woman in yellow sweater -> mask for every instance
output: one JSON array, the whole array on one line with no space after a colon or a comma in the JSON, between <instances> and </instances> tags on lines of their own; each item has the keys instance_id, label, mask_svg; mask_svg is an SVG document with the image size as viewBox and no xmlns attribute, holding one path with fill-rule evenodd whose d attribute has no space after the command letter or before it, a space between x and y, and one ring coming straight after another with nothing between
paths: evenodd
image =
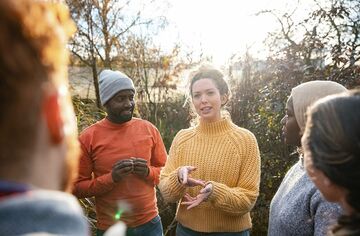
<instances>
[{"instance_id":1,"label":"woman in yellow sweater","mask_svg":"<svg viewBox=\"0 0 360 236\"><path fill-rule=\"evenodd\" d=\"M249 230L252 225L249 212L254 205L259 192L260 172L260 160L259 151L256 139L251 132L234 124L228 116L222 114L221 110L229 100L230 91L222 73L216 69L204 66L195 72L190 81L190 94L193 107L199 118L196 126L179 131L173 141L167 162L161 173L159 187L165 200L169 202L179 202L176 217L178 222L176 234L180 236L187 235L201 235L208 233L212 235L249 235Z\"/></svg>"}]
</instances>

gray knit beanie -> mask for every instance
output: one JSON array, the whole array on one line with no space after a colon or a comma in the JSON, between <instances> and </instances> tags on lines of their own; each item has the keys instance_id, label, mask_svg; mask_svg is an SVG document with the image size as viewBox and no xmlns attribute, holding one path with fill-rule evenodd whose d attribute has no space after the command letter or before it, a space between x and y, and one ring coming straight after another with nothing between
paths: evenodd
<instances>
[{"instance_id":1,"label":"gray knit beanie","mask_svg":"<svg viewBox=\"0 0 360 236\"><path fill-rule=\"evenodd\" d=\"M119 71L114 71L107 69L105 69L100 73L99 78L99 86L100 100L102 105L105 105L114 95L120 91L125 90L133 90L135 93L135 88L133 82L128 76L123 73Z\"/></svg>"},{"instance_id":2,"label":"gray knit beanie","mask_svg":"<svg viewBox=\"0 0 360 236\"><path fill-rule=\"evenodd\" d=\"M321 98L331 95L347 91L347 89L342 85L338 83L331 81L324 81L314 80L316 81L311 81L303 83L293 88L291 92L291 95L293 99L293 106L295 117L302 135L305 129L306 119L306 112L308 107Z\"/></svg>"}]
</instances>

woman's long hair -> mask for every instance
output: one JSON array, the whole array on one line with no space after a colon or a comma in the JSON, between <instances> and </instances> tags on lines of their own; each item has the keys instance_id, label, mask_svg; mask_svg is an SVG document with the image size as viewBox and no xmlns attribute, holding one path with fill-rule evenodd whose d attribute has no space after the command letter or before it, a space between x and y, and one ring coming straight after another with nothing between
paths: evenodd
<instances>
[{"instance_id":1,"label":"woman's long hair","mask_svg":"<svg viewBox=\"0 0 360 236\"><path fill-rule=\"evenodd\" d=\"M347 203L353 210L350 214L341 216L332 230L333 235L360 235L360 144L360 90L356 90L337 96L331 96L320 100L313 105L308 112L308 119L304 136L303 137L303 148L310 152L314 167L322 171L333 183L344 188L347 192L346 199Z\"/></svg>"}]
</instances>

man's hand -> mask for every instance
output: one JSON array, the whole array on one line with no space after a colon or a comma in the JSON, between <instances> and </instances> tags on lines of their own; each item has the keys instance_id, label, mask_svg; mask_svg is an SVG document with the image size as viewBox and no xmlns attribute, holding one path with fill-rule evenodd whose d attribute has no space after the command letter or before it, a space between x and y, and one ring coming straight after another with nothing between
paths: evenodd
<instances>
[{"instance_id":1,"label":"man's hand","mask_svg":"<svg viewBox=\"0 0 360 236\"><path fill-rule=\"evenodd\" d=\"M122 178L128 175L133 172L134 168L134 161L131 159L125 159L117 162L113 165L112 172L112 178L114 182L119 182L121 178Z\"/></svg>"},{"instance_id":2,"label":"man's hand","mask_svg":"<svg viewBox=\"0 0 360 236\"><path fill-rule=\"evenodd\" d=\"M141 177L146 178L149 174L149 168L147 164L147 160L141 158L137 158L133 157L130 159L133 160L134 164L134 168L133 173Z\"/></svg>"},{"instance_id":3,"label":"man's hand","mask_svg":"<svg viewBox=\"0 0 360 236\"><path fill-rule=\"evenodd\" d=\"M203 189L201 189L199 194L195 197L190 196L188 193L185 194L183 198L182 205L186 205L188 206L187 208L188 210L197 206L204 201L206 201L212 192L213 187L212 184L208 183Z\"/></svg>"},{"instance_id":4,"label":"man's hand","mask_svg":"<svg viewBox=\"0 0 360 236\"><path fill-rule=\"evenodd\" d=\"M195 179L188 176L190 175L192 171L196 170L196 167L190 166L182 166L178 171L178 176L179 182L187 187L204 186L205 186L205 181L199 179Z\"/></svg>"}]
</instances>

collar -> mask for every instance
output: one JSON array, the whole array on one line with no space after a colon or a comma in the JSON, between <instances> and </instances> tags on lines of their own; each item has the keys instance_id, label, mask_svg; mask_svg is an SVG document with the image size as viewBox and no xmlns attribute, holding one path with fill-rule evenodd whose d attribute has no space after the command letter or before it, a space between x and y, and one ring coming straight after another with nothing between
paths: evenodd
<instances>
[{"instance_id":1,"label":"collar","mask_svg":"<svg viewBox=\"0 0 360 236\"><path fill-rule=\"evenodd\" d=\"M221 120L213 122L204 122L200 120L200 122L196 129L200 134L211 135L215 135L215 136L224 134L231 130L232 124L231 120L228 118L222 118Z\"/></svg>"},{"instance_id":2,"label":"collar","mask_svg":"<svg viewBox=\"0 0 360 236\"><path fill-rule=\"evenodd\" d=\"M21 194L26 192L30 190L31 189L28 185L20 183L9 181L1 180L0 183L0 199L4 198L17 194Z\"/></svg>"}]
</instances>

